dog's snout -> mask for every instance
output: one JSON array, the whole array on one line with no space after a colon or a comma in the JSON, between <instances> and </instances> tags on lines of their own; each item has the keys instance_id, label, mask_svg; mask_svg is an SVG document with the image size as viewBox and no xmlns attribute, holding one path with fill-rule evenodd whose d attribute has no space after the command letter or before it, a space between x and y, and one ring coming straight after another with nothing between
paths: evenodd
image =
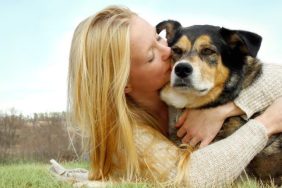
<instances>
[{"instance_id":1,"label":"dog's snout","mask_svg":"<svg viewBox=\"0 0 282 188\"><path fill-rule=\"evenodd\" d=\"M190 75L193 71L193 70L192 66L186 63L180 63L178 64L177 64L174 71L177 76L181 78L184 78Z\"/></svg>"}]
</instances>

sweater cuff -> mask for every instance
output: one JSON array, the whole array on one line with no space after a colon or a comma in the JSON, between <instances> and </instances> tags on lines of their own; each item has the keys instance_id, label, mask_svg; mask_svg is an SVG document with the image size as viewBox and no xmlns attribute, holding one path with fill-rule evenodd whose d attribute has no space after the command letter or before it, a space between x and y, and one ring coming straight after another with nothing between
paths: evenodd
<instances>
[{"instance_id":1,"label":"sweater cuff","mask_svg":"<svg viewBox=\"0 0 282 188\"><path fill-rule=\"evenodd\" d=\"M273 98L269 96L269 94L265 91L267 90L264 86L256 84L253 84L252 86L243 90L240 94L234 101L234 102L241 110L245 112L246 116L246 120L247 119L251 118L254 113L258 112L263 110L273 102Z\"/></svg>"},{"instance_id":2,"label":"sweater cuff","mask_svg":"<svg viewBox=\"0 0 282 188\"><path fill-rule=\"evenodd\" d=\"M250 119L246 125L250 126L251 127L257 126L257 130L259 133L260 134L263 136L263 143L264 141L266 146L266 143L268 140L267 130L265 126L261 123L258 121L254 119ZM265 147L264 145L263 147Z\"/></svg>"},{"instance_id":3,"label":"sweater cuff","mask_svg":"<svg viewBox=\"0 0 282 188\"><path fill-rule=\"evenodd\" d=\"M250 86L242 90L238 97L234 100L234 103L245 112L246 116L246 119L249 119L254 113L262 111L272 104L274 100L281 96L282 96L282 67L280 66L268 64L264 64L263 67L263 71L259 78Z\"/></svg>"}]
</instances>

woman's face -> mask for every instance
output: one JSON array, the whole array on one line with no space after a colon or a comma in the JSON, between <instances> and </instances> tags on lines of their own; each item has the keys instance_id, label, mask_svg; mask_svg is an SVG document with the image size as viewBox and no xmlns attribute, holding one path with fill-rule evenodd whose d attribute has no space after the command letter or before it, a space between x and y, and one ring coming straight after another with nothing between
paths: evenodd
<instances>
[{"instance_id":1,"label":"woman's face","mask_svg":"<svg viewBox=\"0 0 282 188\"><path fill-rule=\"evenodd\" d=\"M129 84L131 88L131 92L142 94L159 91L170 79L170 74L171 70L170 59L171 49L167 46L167 42L158 35L154 27L140 17L136 16L132 18L131 27L131 45L131 67L129 80Z\"/></svg>"}]
</instances>

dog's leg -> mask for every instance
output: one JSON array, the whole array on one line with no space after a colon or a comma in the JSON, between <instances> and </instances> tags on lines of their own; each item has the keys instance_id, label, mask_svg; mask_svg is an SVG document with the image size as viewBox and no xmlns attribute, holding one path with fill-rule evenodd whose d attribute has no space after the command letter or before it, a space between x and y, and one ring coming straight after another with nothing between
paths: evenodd
<instances>
[{"instance_id":1,"label":"dog's leg","mask_svg":"<svg viewBox=\"0 0 282 188\"><path fill-rule=\"evenodd\" d=\"M182 112L182 110L181 109L177 109L171 106L169 106L169 131L168 129L169 133L169 139L174 143L179 146L181 143L181 137L180 139L177 135L177 130L178 130L175 126L176 123L178 119Z\"/></svg>"}]
</instances>

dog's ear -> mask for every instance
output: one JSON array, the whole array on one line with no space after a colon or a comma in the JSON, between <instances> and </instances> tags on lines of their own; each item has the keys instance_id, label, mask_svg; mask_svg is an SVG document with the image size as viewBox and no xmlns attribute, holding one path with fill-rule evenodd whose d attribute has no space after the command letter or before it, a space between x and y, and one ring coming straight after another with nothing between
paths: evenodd
<instances>
[{"instance_id":1,"label":"dog's ear","mask_svg":"<svg viewBox=\"0 0 282 188\"><path fill-rule=\"evenodd\" d=\"M165 29L166 31L166 37L168 41L172 41L171 40L174 36L176 32L180 27L181 29L181 24L179 22L172 20L166 20L168 21L163 21L157 24L156 26L156 30L158 34L163 30Z\"/></svg>"},{"instance_id":2,"label":"dog's ear","mask_svg":"<svg viewBox=\"0 0 282 188\"><path fill-rule=\"evenodd\" d=\"M230 30L225 28L221 28L219 32L220 32L221 35L230 47L234 49L236 48L246 55L249 55L255 58L260 48L262 40L262 37L259 35L258 34L247 31L237 30Z\"/></svg>"}]
</instances>

